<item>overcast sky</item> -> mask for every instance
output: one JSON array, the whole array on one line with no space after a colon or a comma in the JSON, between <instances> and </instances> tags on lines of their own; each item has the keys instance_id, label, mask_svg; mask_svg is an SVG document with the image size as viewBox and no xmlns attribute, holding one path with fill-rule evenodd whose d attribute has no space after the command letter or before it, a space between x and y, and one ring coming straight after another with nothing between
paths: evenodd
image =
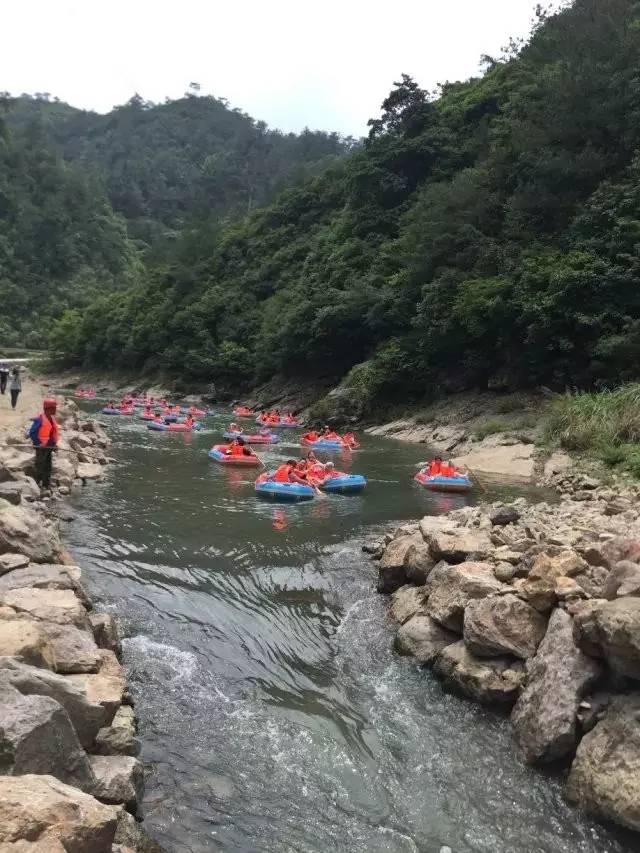
<instances>
[{"instance_id":1,"label":"overcast sky","mask_svg":"<svg viewBox=\"0 0 640 853\"><path fill-rule=\"evenodd\" d=\"M300 130L304 125L359 136L365 132L367 119L378 114L380 103L403 71L413 75L425 89L433 89L437 83L477 75L481 53L496 54L510 37L528 34L535 0L316 0L46 0L3 0L1 24L0 87L13 93L47 91L74 105L103 112L128 99L135 91L154 102L182 95L191 80L200 83L204 92L227 98L232 105L285 130Z\"/></svg>"}]
</instances>

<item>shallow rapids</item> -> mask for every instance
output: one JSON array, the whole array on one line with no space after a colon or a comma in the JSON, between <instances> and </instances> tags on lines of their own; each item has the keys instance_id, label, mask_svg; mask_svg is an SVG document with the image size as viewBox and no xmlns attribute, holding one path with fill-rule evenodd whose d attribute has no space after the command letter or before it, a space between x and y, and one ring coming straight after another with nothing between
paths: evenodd
<instances>
[{"instance_id":1,"label":"shallow rapids","mask_svg":"<svg viewBox=\"0 0 640 853\"><path fill-rule=\"evenodd\" d=\"M88 486L75 499L77 517L69 527L69 541L94 595L121 618L125 632L124 657L139 717L144 760L150 767L144 804L147 829L173 853L209 851L291 851L309 853L436 853L446 844L456 853L625 853L635 848L629 838L581 817L563 802L559 781L524 767L512 752L508 721L443 692L430 674L393 654L385 600L374 592L375 569L360 551L363 536L375 526L448 510L467 498L429 495L410 481L425 448L366 438L350 469L369 476L368 490L360 497L332 497L289 508L256 501L251 486L256 473L219 468L205 454L229 419L207 419L207 432L190 435L149 433L141 422L122 418L108 424L118 462L110 467L105 484ZM295 454L296 433L263 455L268 463ZM512 496L514 491L485 484L489 498Z\"/></svg>"}]
</instances>

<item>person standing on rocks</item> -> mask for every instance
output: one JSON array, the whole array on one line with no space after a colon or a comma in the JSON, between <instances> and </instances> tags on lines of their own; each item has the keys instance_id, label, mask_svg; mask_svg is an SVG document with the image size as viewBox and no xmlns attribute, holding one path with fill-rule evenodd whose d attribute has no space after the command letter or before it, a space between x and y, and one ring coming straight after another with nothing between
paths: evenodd
<instances>
[{"instance_id":1,"label":"person standing on rocks","mask_svg":"<svg viewBox=\"0 0 640 853\"><path fill-rule=\"evenodd\" d=\"M57 406L56 399L48 398L43 401L43 412L35 418L29 431L29 436L35 448L35 465L36 481L43 491L49 490L52 468L52 454L57 449L59 438L59 427L55 417Z\"/></svg>"},{"instance_id":2,"label":"person standing on rocks","mask_svg":"<svg viewBox=\"0 0 640 853\"><path fill-rule=\"evenodd\" d=\"M11 379L10 377L9 387L11 399L11 406L15 411L19 395L22 389L22 382L19 367L14 367L11 373Z\"/></svg>"},{"instance_id":3,"label":"person standing on rocks","mask_svg":"<svg viewBox=\"0 0 640 853\"><path fill-rule=\"evenodd\" d=\"M6 390L7 383L9 375L9 369L6 363L0 363L0 394L4 395Z\"/></svg>"}]
</instances>

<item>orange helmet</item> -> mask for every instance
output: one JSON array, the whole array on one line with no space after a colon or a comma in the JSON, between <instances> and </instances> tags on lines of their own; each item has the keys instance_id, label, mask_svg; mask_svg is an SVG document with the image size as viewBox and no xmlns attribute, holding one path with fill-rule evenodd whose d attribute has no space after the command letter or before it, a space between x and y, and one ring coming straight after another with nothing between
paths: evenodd
<instances>
[{"instance_id":1,"label":"orange helmet","mask_svg":"<svg viewBox=\"0 0 640 853\"><path fill-rule=\"evenodd\" d=\"M57 408L57 401L53 398L45 398L43 402L43 409L46 413L48 411L55 412Z\"/></svg>"}]
</instances>

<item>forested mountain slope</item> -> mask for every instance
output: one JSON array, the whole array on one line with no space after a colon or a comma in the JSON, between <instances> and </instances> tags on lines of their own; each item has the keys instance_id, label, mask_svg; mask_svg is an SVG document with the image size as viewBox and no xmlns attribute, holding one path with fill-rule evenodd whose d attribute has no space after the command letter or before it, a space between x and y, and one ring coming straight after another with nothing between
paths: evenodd
<instances>
[{"instance_id":1,"label":"forested mountain slope","mask_svg":"<svg viewBox=\"0 0 640 853\"><path fill-rule=\"evenodd\" d=\"M640 347L640 162L637 158L640 141L640 5L632 0L576 0L569 9L541 19L528 44L490 65L482 78L445 85L435 101L406 76L391 93L364 146L301 186L284 191L273 204L212 236L210 231L186 240L170 265L153 269L147 279L125 295L102 300L83 316L66 316L57 342L71 360L101 366L116 364L172 371L237 387L278 373L303 380L330 373L337 379L351 370L348 381L366 402L426 395L439 388L588 385L637 376Z\"/></svg>"},{"instance_id":2,"label":"forested mountain slope","mask_svg":"<svg viewBox=\"0 0 640 853\"><path fill-rule=\"evenodd\" d=\"M100 177L113 208L127 220L130 234L145 244L157 246L194 220L212 220L243 215L273 199L284 187L314 174L355 144L334 133L305 130L300 134L282 133L215 98L191 94L180 99L155 105L136 95L129 102L104 115L77 109L43 96L4 99L6 120L11 128L23 129L36 121L51 145L66 161Z\"/></svg>"}]
</instances>

